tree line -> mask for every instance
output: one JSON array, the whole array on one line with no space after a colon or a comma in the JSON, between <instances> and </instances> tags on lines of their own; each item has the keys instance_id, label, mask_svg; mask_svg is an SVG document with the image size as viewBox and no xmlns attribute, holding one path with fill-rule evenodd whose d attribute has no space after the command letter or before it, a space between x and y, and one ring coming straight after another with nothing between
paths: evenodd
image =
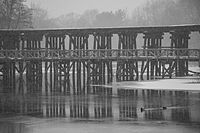
<instances>
[{"instance_id":1,"label":"tree line","mask_svg":"<svg viewBox=\"0 0 200 133\"><path fill-rule=\"evenodd\" d=\"M130 15L127 10L121 9L114 11L110 11L100 12L96 9L88 10L81 14L71 13L66 14L55 18L50 18L47 11L38 5L33 4L29 8L25 3L26 0L0 0L0 29L9 29L32 28L61 28L84 27L106 27L129 26L136 26L159 25L167 25L190 24L200 24L200 0L150 0L133 11Z\"/></svg>"},{"instance_id":2,"label":"tree line","mask_svg":"<svg viewBox=\"0 0 200 133\"><path fill-rule=\"evenodd\" d=\"M28 6L24 4L25 0L0 0L0 29L13 29L26 28L30 28L32 25L32 9L28 7Z\"/></svg>"}]
</instances>

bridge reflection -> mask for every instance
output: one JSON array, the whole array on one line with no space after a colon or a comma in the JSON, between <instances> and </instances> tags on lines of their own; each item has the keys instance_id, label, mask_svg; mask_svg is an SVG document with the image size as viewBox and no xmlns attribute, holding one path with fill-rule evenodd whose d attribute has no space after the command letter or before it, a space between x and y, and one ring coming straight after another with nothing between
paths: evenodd
<instances>
[{"instance_id":1,"label":"bridge reflection","mask_svg":"<svg viewBox=\"0 0 200 133\"><path fill-rule=\"evenodd\" d=\"M137 120L138 116L138 109L139 111L137 103L138 101L138 90L132 90L118 89L118 92L117 93L119 97L119 120Z\"/></svg>"},{"instance_id":2,"label":"bridge reflection","mask_svg":"<svg viewBox=\"0 0 200 133\"><path fill-rule=\"evenodd\" d=\"M26 128L24 124L20 123L4 123L0 122L0 132L5 133L25 133L29 132L29 129Z\"/></svg>"},{"instance_id":3,"label":"bridge reflection","mask_svg":"<svg viewBox=\"0 0 200 133\"><path fill-rule=\"evenodd\" d=\"M200 122L200 117L198 111L200 111L199 104L199 94L186 91L147 90L130 89L120 88L107 88L100 86L90 87L91 92L87 93L78 94L73 92L64 94L64 93L53 92L46 94L44 89L41 91L32 91L31 87L34 88L39 86L35 86L33 81L32 84L28 83L30 90L23 90L27 93L19 93L20 91L13 93L1 93L0 100L0 117L24 115L32 117L45 118L59 118L93 120L125 121L155 120L164 121L189 122ZM18 88L26 88L22 86L18 86ZM117 89L117 93L114 92L113 89Z\"/></svg>"}]
</instances>

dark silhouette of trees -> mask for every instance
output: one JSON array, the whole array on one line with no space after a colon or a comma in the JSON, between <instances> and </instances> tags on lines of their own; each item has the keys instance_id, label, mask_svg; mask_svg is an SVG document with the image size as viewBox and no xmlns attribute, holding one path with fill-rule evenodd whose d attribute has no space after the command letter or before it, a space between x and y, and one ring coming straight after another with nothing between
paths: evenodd
<instances>
[{"instance_id":1,"label":"dark silhouette of trees","mask_svg":"<svg viewBox=\"0 0 200 133\"><path fill-rule=\"evenodd\" d=\"M25 0L0 0L0 28L3 29L9 29L26 28L31 27L32 13L30 8L24 4Z\"/></svg>"}]
</instances>

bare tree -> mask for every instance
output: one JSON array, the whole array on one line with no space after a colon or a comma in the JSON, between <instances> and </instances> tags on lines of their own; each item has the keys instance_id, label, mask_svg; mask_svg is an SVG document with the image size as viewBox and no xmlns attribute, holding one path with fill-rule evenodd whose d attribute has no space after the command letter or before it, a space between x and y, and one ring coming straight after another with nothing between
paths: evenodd
<instances>
[{"instance_id":1,"label":"bare tree","mask_svg":"<svg viewBox=\"0 0 200 133\"><path fill-rule=\"evenodd\" d=\"M31 9L27 6L24 4L25 0L0 0L0 28L9 29L25 28L29 28L31 27L32 13Z\"/></svg>"}]
</instances>

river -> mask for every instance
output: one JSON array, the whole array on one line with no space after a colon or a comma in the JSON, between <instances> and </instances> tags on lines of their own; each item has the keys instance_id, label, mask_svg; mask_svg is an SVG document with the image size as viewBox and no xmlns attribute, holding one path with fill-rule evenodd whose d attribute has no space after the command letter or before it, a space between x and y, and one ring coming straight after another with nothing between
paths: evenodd
<instances>
[{"instance_id":1,"label":"river","mask_svg":"<svg viewBox=\"0 0 200 133\"><path fill-rule=\"evenodd\" d=\"M157 88L165 88L163 89L158 89L150 87L144 88L142 87L146 81L139 82L133 81L120 82L107 85L96 85L79 88L79 90L86 88L90 90L85 93L76 94L70 93L64 93L54 92L46 94L44 91L27 91L23 92L17 91L1 91L0 96L0 133L65 133L123 133L167 133L171 132L176 133L200 133L200 93L199 89L193 90L181 88L173 90L167 87L167 84L162 84L162 80L157 80L155 81L148 81L155 84L159 83ZM21 88L28 88L22 84L16 84L16 86L12 86L11 90ZM175 80L164 80L169 84L173 84L177 81ZM184 81L199 81L199 79L184 79ZM32 88L37 87L33 84L29 84Z\"/></svg>"}]
</instances>

